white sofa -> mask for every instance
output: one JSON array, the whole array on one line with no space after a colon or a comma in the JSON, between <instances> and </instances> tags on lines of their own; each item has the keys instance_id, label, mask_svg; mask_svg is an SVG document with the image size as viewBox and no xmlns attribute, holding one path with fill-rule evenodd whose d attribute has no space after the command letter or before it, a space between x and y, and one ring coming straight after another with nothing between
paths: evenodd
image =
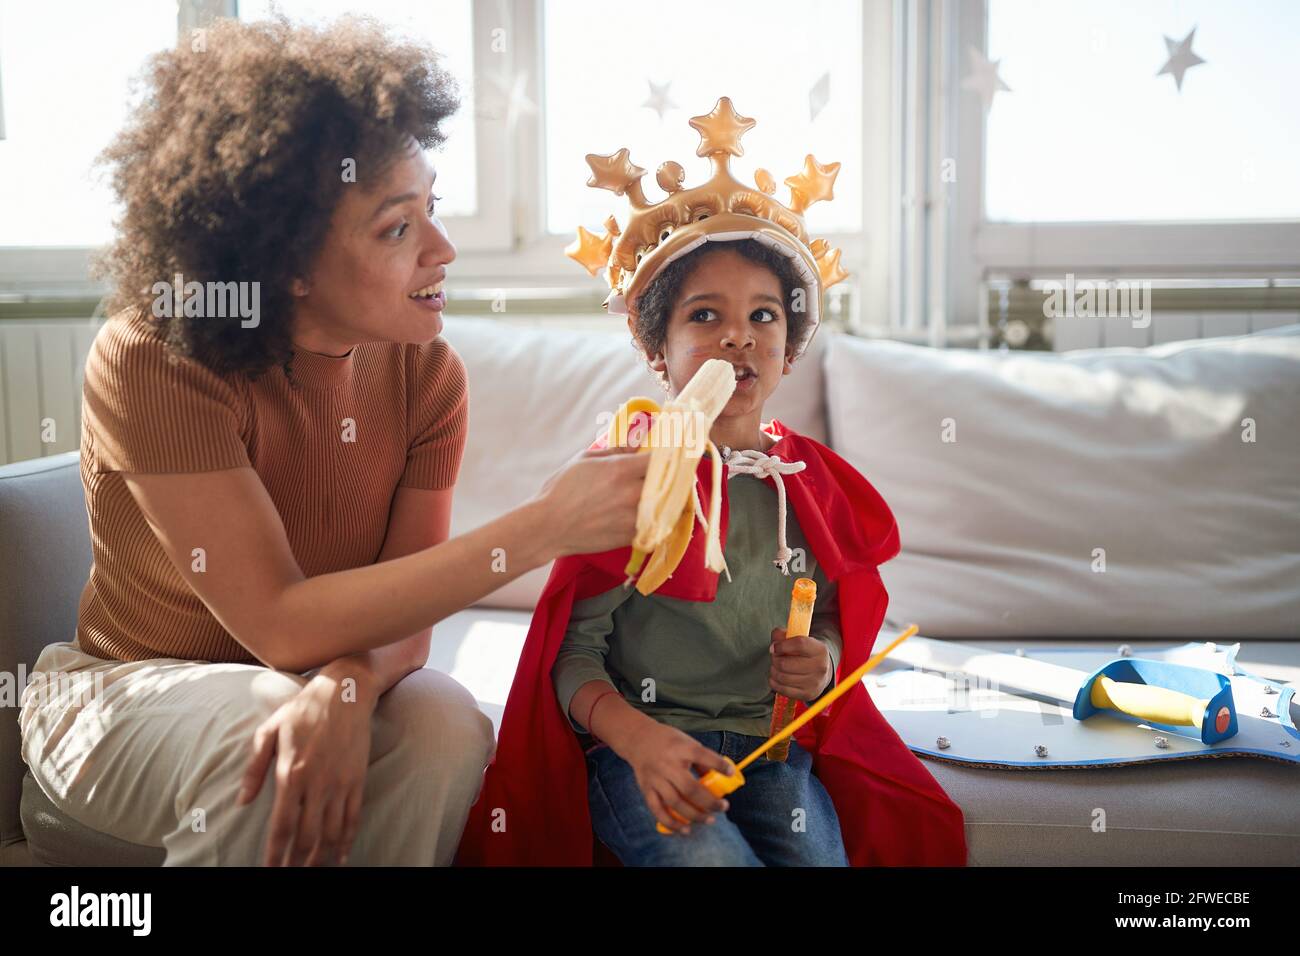
<instances>
[{"instance_id":1,"label":"white sofa","mask_svg":"<svg viewBox=\"0 0 1300 956\"><path fill-rule=\"evenodd\" d=\"M916 620L925 634L995 649L1129 643L1135 650L1193 639L1242 640L1241 666L1282 683L1300 678L1300 325L1249 336L1057 355L939 350L819 333L810 352L782 384L767 411L846 456L883 492L898 519L903 552L881 569L891 596L890 623ZM971 865L1293 865L1300 861L1300 768L1240 757L1081 770L986 770L927 759L926 765L965 813ZM466 361L471 385L469 443L456 494L453 533L476 526L524 499L599 430L602 416L632 394L661 395L616 320L597 334L452 317L445 334ZM29 669L44 644L68 638L90 558L75 452L0 468L0 672ZM15 710L0 701L0 863L149 865L161 862L161 848L133 846L84 829L59 814L22 770ZM455 675L498 722L545 569L541 568L437 625L429 665ZM1107 809L1106 832L1092 829L1097 807ZM1094 573L1096 547L1106 551L1107 573ZM1243 441L1246 419L1252 420L1254 442Z\"/></svg>"},{"instance_id":2,"label":"white sofa","mask_svg":"<svg viewBox=\"0 0 1300 956\"><path fill-rule=\"evenodd\" d=\"M812 349L780 385L766 412L844 454L882 492L898 519L903 552L880 570L892 597L888 622L917 621L923 634L1003 650L1101 642L1141 649L1195 640L1243 641L1242 667L1286 683L1300 673L1300 325L1253 335L1175 343L1144 349L1101 349L1059 354L940 350L819 332ZM1300 768L1251 757L1079 770L985 770L928 760L925 764L965 812L971 865L1300 864ZM663 397L617 319L597 333L452 317L444 333L466 362L471 384L469 444L456 494L453 533L471 528L532 495L542 480L603 429L603 416L632 394ZM478 606L437 625L430 665L454 674L498 724L535 601L547 573L543 568L505 586ZM1242 418L1254 419L1256 442L1241 442ZM1107 833L1092 830L1096 807L1107 808ZM1107 572L1095 574L1093 548L1106 548ZM1210 790L1232 799L1205 800Z\"/></svg>"}]
</instances>

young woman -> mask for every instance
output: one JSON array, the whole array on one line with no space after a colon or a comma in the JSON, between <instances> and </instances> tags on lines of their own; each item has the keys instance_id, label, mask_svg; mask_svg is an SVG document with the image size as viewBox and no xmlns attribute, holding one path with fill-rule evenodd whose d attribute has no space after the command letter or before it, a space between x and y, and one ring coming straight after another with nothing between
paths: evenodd
<instances>
[{"instance_id":1,"label":"young woman","mask_svg":"<svg viewBox=\"0 0 1300 956\"><path fill-rule=\"evenodd\" d=\"M433 172L422 149L442 142L439 126L457 107L454 86L429 48L393 38L367 21L345 20L325 29L220 21L201 52L179 48L151 60L143 104L106 154L124 211L117 240L103 259L116 295L86 366L81 458L94 558L73 641L50 646L40 657L20 715L25 759L43 790L69 817L123 840L166 848L166 864L444 864L450 861L494 746L492 727L464 687L426 668L431 626L524 572L562 555L607 550L630 541L647 456L583 453L547 481L535 498L484 527L448 541L453 488L466 438L468 397L464 365L441 333L444 279L456 253L436 216ZM96 693L83 695L57 674L96 679ZM508 555L506 574L492 567L498 547Z\"/></svg>"}]
</instances>

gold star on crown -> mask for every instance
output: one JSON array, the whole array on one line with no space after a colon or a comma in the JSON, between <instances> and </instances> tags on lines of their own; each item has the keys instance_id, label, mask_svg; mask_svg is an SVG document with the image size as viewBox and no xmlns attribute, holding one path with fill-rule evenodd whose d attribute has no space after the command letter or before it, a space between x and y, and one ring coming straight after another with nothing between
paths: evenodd
<instances>
[{"instance_id":1,"label":"gold star on crown","mask_svg":"<svg viewBox=\"0 0 1300 956\"><path fill-rule=\"evenodd\" d=\"M712 175L706 183L685 189L683 166L670 160L657 167L656 182L668 195L661 202L647 202L640 183L646 171L632 163L626 147L606 156L591 153L585 158L593 173L587 185L628 197L631 209L626 227L620 230L613 216L605 220L605 233L598 235L579 226L577 238L564 252L595 275L604 267L612 295L605 303L611 312L624 312L655 275L676 257L695 247L699 239L753 236L791 256L813 294L813 327L819 312L820 291L848 277L840 264L840 252L822 238L811 242L802 216L813 203L831 200L840 163L820 164L810 153L800 172L783 180L790 190L790 203L784 204L775 198L776 182L768 170L756 169L754 187L739 182L730 171L730 158L743 156L742 137L756 122L736 112L729 97L723 96L710 113L690 119L690 125L701 135L697 155L711 159Z\"/></svg>"}]
</instances>

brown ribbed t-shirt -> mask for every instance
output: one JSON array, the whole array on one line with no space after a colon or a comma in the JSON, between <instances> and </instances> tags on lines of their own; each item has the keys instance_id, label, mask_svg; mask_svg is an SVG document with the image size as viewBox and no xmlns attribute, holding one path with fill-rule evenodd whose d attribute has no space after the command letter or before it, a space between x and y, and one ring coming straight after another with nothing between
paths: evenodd
<instances>
[{"instance_id":1,"label":"brown ribbed t-shirt","mask_svg":"<svg viewBox=\"0 0 1300 956\"><path fill-rule=\"evenodd\" d=\"M464 449L468 416L467 379L462 359L442 337L421 345L375 343L355 346L344 358L294 350L290 377L277 365L254 381L242 374L218 375L195 360L173 357L155 330L136 312L122 312L108 320L95 339L85 369L80 465L89 519L94 564L79 607L77 638L81 649L96 656L124 660L170 657L216 662L257 662L220 624L171 563L124 482L123 473L184 473L252 466L274 502L301 570L308 577L374 563L382 549L395 488L442 489L454 485Z\"/></svg>"}]
</instances>

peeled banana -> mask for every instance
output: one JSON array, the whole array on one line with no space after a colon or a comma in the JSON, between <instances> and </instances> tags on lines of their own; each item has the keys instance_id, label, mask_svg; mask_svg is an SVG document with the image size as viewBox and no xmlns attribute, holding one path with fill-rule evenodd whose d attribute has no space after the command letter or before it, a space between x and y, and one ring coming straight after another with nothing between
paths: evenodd
<instances>
[{"instance_id":1,"label":"peeled banana","mask_svg":"<svg viewBox=\"0 0 1300 956\"><path fill-rule=\"evenodd\" d=\"M720 521L722 465L718 450L708 438L714 421L730 399L736 385L733 365L718 358L706 361L676 397L660 408L653 400L641 397L630 399L616 413L608 428L609 445L626 445L635 414L648 412L654 416L649 432L638 448L652 455L639 504L632 555L625 570L627 586L635 577L637 590L644 595L652 594L675 570L688 546L697 516L706 529L705 567L715 572L727 571L720 540ZM710 514L705 518L695 490L695 478L699 460L707 449L712 455Z\"/></svg>"}]
</instances>

